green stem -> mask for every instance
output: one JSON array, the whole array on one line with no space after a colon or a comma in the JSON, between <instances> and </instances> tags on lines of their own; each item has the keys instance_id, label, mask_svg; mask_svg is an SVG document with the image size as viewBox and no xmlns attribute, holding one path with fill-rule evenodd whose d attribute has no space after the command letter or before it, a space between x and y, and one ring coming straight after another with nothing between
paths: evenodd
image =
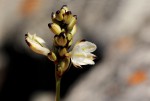
<instances>
[{"instance_id":1,"label":"green stem","mask_svg":"<svg viewBox=\"0 0 150 101\"><path fill-rule=\"evenodd\" d=\"M58 76L57 71L57 67L55 67L55 73L56 85L56 96L55 101L60 101L60 88L61 78Z\"/></svg>"},{"instance_id":2,"label":"green stem","mask_svg":"<svg viewBox=\"0 0 150 101\"><path fill-rule=\"evenodd\" d=\"M60 101L60 85L61 79L56 79L56 101Z\"/></svg>"}]
</instances>

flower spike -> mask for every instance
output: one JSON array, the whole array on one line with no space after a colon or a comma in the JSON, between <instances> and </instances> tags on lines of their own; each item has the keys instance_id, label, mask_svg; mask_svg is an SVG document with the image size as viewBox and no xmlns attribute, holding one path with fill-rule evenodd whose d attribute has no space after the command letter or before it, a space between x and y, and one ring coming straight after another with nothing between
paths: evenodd
<instances>
[{"instance_id":1,"label":"flower spike","mask_svg":"<svg viewBox=\"0 0 150 101\"><path fill-rule=\"evenodd\" d=\"M50 61L54 62L55 66L55 70L56 88L56 96L55 101L60 101L60 82L63 75L70 67L72 63L77 69L83 65L93 65L95 64L94 59L96 56L93 54L91 53L95 51L97 47L95 44L88 41L83 40L77 43L76 44L72 50L71 52L70 49L71 45L72 47L73 42L73 38L75 34L77 31L77 16L72 14L72 12L68 9L67 5L63 5L61 9L56 11L55 13L53 12L52 11L51 18L52 22L49 23L48 26L51 31L54 35L53 44L52 50L50 50L47 48L46 48L44 44L45 42L43 39L37 36L35 35L37 34L32 35L29 33L28 32L25 36L25 40L27 44L31 49L33 51L36 53L41 54L47 56L47 57Z\"/></svg>"}]
</instances>

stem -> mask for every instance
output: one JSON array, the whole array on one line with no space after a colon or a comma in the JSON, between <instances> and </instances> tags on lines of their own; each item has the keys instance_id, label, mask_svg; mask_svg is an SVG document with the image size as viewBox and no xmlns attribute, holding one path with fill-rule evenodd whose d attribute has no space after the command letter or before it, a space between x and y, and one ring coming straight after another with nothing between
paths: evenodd
<instances>
[{"instance_id":1,"label":"stem","mask_svg":"<svg viewBox=\"0 0 150 101\"><path fill-rule=\"evenodd\" d=\"M60 101L60 85L61 79L56 79L56 101Z\"/></svg>"},{"instance_id":2,"label":"stem","mask_svg":"<svg viewBox=\"0 0 150 101\"><path fill-rule=\"evenodd\" d=\"M57 71L57 65L55 68L55 73L56 85L56 96L55 101L60 101L60 89L61 77L58 76Z\"/></svg>"}]
</instances>

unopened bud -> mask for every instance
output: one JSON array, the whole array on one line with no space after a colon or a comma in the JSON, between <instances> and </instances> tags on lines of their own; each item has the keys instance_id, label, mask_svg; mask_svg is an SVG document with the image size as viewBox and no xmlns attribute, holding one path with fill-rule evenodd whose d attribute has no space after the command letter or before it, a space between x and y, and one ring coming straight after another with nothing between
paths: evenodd
<instances>
[{"instance_id":1,"label":"unopened bud","mask_svg":"<svg viewBox=\"0 0 150 101\"><path fill-rule=\"evenodd\" d=\"M52 11L51 18L53 23L55 23L59 25L60 22L56 19L56 14L53 12Z\"/></svg>"},{"instance_id":2,"label":"unopened bud","mask_svg":"<svg viewBox=\"0 0 150 101\"><path fill-rule=\"evenodd\" d=\"M49 23L48 25L51 30L54 34L59 35L61 33L61 29L59 25L55 23Z\"/></svg>"},{"instance_id":3,"label":"unopened bud","mask_svg":"<svg viewBox=\"0 0 150 101\"><path fill-rule=\"evenodd\" d=\"M60 56L64 56L67 52L67 50L68 49L64 48L60 50L59 54Z\"/></svg>"},{"instance_id":4,"label":"unopened bud","mask_svg":"<svg viewBox=\"0 0 150 101\"><path fill-rule=\"evenodd\" d=\"M67 39L70 41L72 38L72 34L68 33L70 34L67 34Z\"/></svg>"},{"instance_id":5,"label":"unopened bud","mask_svg":"<svg viewBox=\"0 0 150 101\"><path fill-rule=\"evenodd\" d=\"M67 40L65 34L63 33L64 34L60 33L63 35L56 36L54 37L55 41L58 46L65 46L67 44Z\"/></svg>"},{"instance_id":6,"label":"unopened bud","mask_svg":"<svg viewBox=\"0 0 150 101\"><path fill-rule=\"evenodd\" d=\"M67 28L68 30L72 30L72 29L76 23L77 21L77 16L76 15L72 17L69 24Z\"/></svg>"},{"instance_id":7,"label":"unopened bud","mask_svg":"<svg viewBox=\"0 0 150 101\"><path fill-rule=\"evenodd\" d=\"M63 5L61 9L61 12L63 12L63 14L67 12L68 10L68 9L67 5Z\"/></svg>"},{"instance_id":8,"label":"unopened bud","mask_svg":"<svg viewBox=\"0 0 150 101\"><path fill-rule=\"evenodd\" d=\"M64 13L65 15L66 11L65 9L61 9L60 11L63 15Z\"/></svg>"},{"instance_id":9,"label":"unopened bud","mask_svg":"<svg viewBox=\"0 0 150 101\"><path fill-rule=\"evenodd\" d=\"M48 52L48 58L52 61L56 61L57 59L57 58L54 52L50 52L49 54Z\"/></svg>"},{"instance_id":10,"label":"unopened bud","mask_svg":"<svg viewBox=\"0 0 150 101\"><path fill-rule=\"evenodd\" d=\"M63 13L58 10L56 13L56 18L58 21L62 21L63 19Z\"/></svg>"},{"instance_id":11,"label":"unopened bud","mask_svg":"<svg viewBox=\"0 0 150 101\"><path fill-rule=\"evenodd\" d=\"M59 72L59 76L62 76L65 71L69 68L70 60L70 58L65 58L60 62L58 70Z\"/></svg>"},{"instance_id":12,"label":"unopened bud","mask_svg":"<svg viewBox=\"0 0 150 101\"><path fill-rule=\"evenodd\" d=\"M72 11L69 11L65 13L64 16L64 23L69 24L73 16L71 12Z\"/></svg>"},{"instance_id":13,"label":"unopened bud","mask_svg":"<svg viewBox=\"0 0 150 101\"><path fill-rule=\"evenodd\" d=\"M77 26L75 24L70 32L72 35L72 36L76 33L77 29Z\"/></svg>"}]
</instances>

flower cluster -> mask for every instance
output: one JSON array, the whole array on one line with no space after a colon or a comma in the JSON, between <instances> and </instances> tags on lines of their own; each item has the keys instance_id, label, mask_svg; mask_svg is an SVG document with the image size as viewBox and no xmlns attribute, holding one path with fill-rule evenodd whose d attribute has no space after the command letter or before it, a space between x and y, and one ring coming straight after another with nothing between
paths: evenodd
<instances>
[{"instance_id":1,"label":"flower cluster","mask_svg":"<svg viewBox=\"0 0 150 101\"><path fill-rule=\"evenodd\" d=\"M67 6L65 5L59 10L55 12L57 13L52 13L51 17L52 21L52 23L49 23L48 26L50 30L54 33L54 36L53 49L49 50L50 49L46 48L44 44L45 42L43 39L37 36L35 35L37 34L32 35L29 33L24 36L26 36L25 39L27 44L34 52L47 56L50 60L54 62L57 68L55 69L58 71L58 75L61 76L68 68L70 64L72 62L75 67L81 67L81 65L85 65L90 64L92 65L95 64L93 60L94 60L95 55L90 52L94 52L96 49L96 45L93 43L86 41L82 41L78 42L70 52L68 51L73 42L73 37L76 32L77 28L76 26L77 20L77 16L72 14L72 12L68 10ZM70 61L71 59L71 62Z\"/></svg>"}]
</instances>

